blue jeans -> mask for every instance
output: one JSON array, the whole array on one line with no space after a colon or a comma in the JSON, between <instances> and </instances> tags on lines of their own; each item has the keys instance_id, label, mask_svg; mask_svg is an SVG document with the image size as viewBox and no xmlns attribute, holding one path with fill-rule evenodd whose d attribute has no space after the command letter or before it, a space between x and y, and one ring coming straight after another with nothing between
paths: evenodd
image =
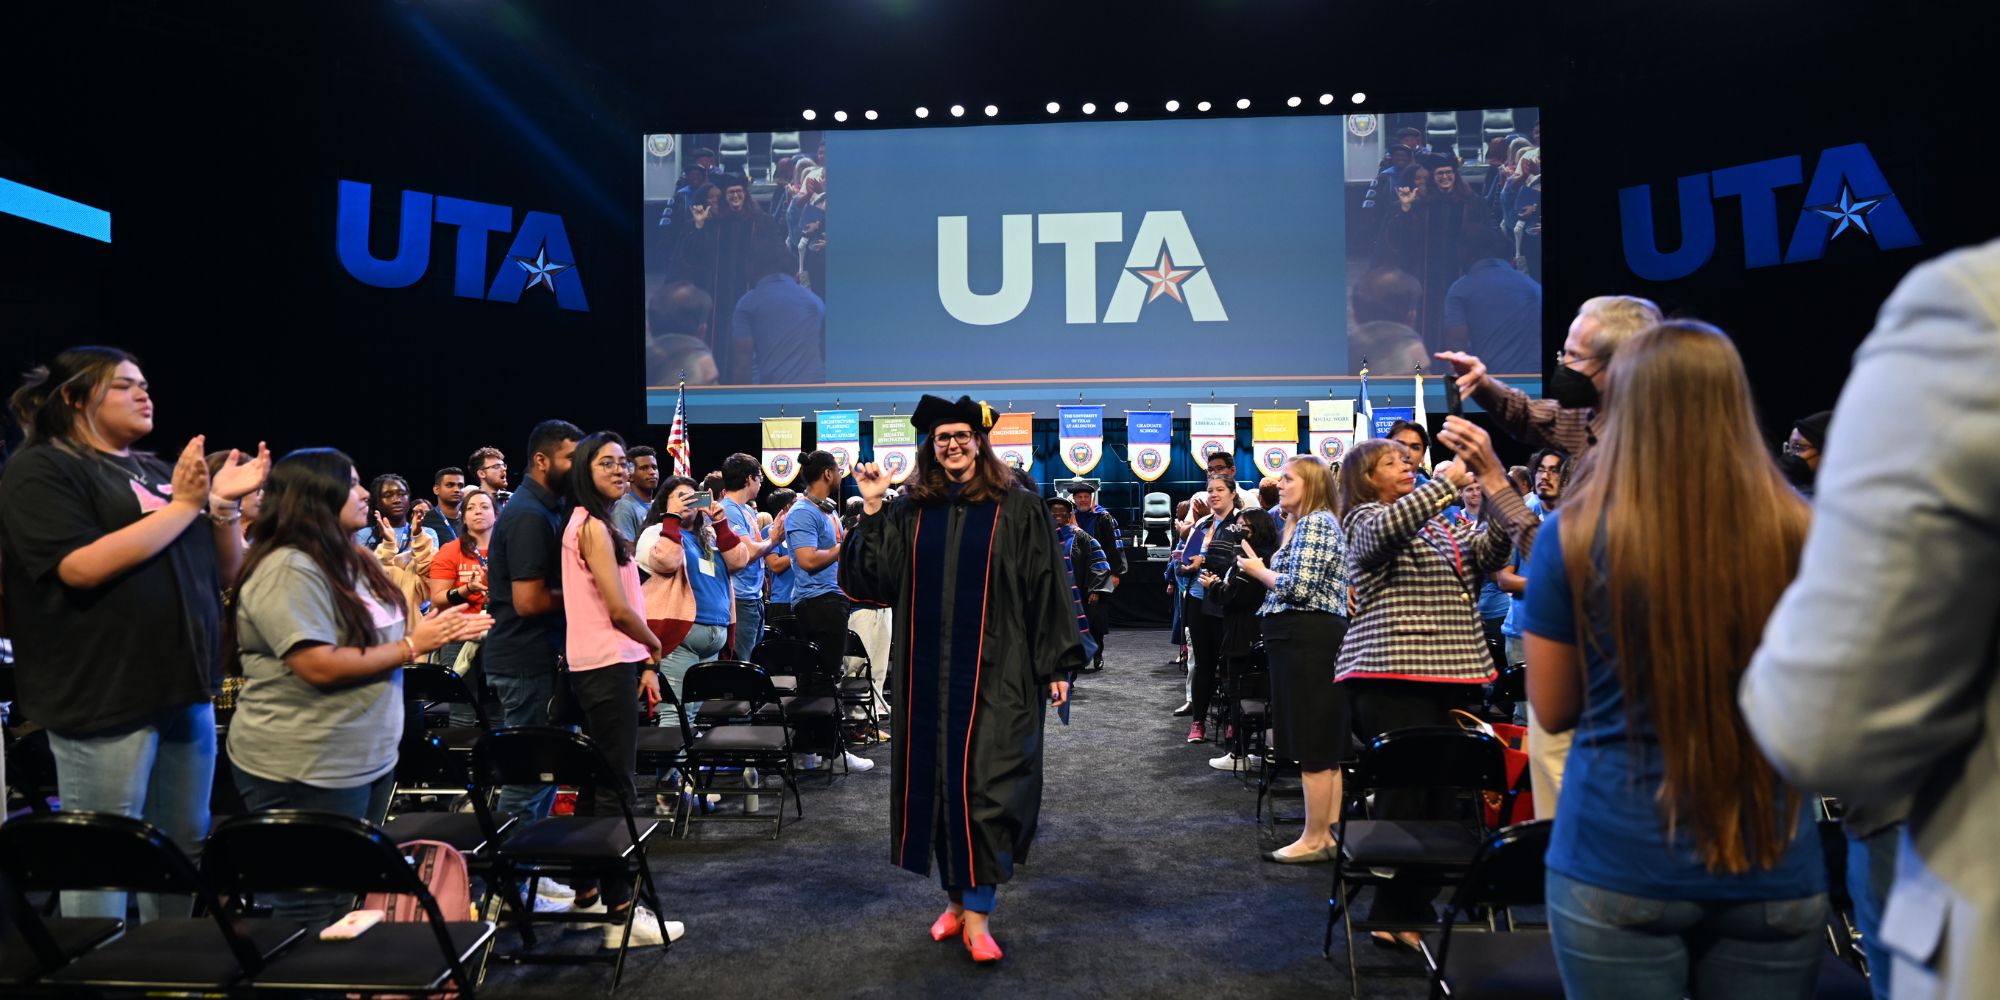
<instances>
[{"instance_id":1,"label":"blue jeans","mask_svg":"<svg viewBox=\"0 0 2000 1000\"><path fill-rule=\"evenodd\" d=\"M394 785L393 771L367 784L346 788L325 788L299 782L273 781L248 773L231 762L232 771L246 807L253 811L280 809L314 810L358 818L378 826L383 822ZM354 907L353 895L328 892L276 892L263 894L263 901L272 906L274 918L301 922L310 932L328 926Z\"/></svg>"},{"instance_id":2,"label":"blue jeans","mask_svg":"<svg viewBox=\"0 0 2000 1000\"><path fill-rule=\"evenodd\" d=\"M1813 997L1823 952L1828 905L1825 893L1801 898L1737 902L1668 901L1629 895L1585 884L1551 871L1546 875L1547 911L1565 994L1576 1000L1611 997L1620 1000L1679 1000L1690 996L1707 1000L1775 1000Z\"/></svg>"},{"instance_id":3,"label":"blue jeans","mask_svg":"<svg viewBox=\"0 0 2000 1000\"><path fill-rule=\"evenodd\" d=\"M761 598L745 598L735 597L736 627L734 647L732 655L735 659L748 662L761 637L764 610Z\"/></svg>"},{"instance_id":4,"label":"blue jeans","mask_svg":"<svg viewBox=\"0 0 2000 1000\"><path fill-rule=\"evenodd\" d=\"M553 657L510 661L497 660L489 646L482 658L488 682L501 702L503 726L550 726L549 704L554 694L556 664ZM553 785L506 785L501 788L496 807L499 816L546 817L552 806L556 790Z\"/></svg>"},{"instance_id":5,"label":"blue jeans","mask_svg":"<svg viewBox=\"0 0 2000 1000\"><path fill-rule=\"evenodd\" d=\"M1899 842L1906 824L1897 823L1864 838L1848 838L1846 884L1854 905L1855 922L1861 934L1863 951L1869 970L1871 991L1876 1000L1889 1000L1893 956L1880 940L1880 920L1882 911L1895 880Z\"/></svg>"},{"instance_id":6,"label":"blue jeans","mask_svg":"<svg viewBox=\"0 0 2000 1000\"><path fill-rule=\"evenodd\" d=\"M716 658L722 651L728 636L728 626L694 624L679 645L661 660L660 675L667 683L676 701L683 703L683 680L689 668L696 664ZM699 704L686 706L691 723L694 714L699 708ZM664 724L673 725L672 720L662 720Z\"/></svg>"},{"instance_id":7,"label":"blue jeans","mask_svg":"<svg viewBox=\"0 0 2000 1000\"><path fill-rule=\"evenodd\" d=\"M210 826L210 796L215 776L217 747L213 704L207 701L162 711L116 730L80 737L67 737L49 732L63 810L104 812L142 819L160 828L184 852L197 860ZM125 918L127 900L122 892L63 892L61 906L64 916ZM140 919L146 922L162 916L186 916L192 903L185 897L145 893L138 900Z\"/></svg>"}]
</instances>

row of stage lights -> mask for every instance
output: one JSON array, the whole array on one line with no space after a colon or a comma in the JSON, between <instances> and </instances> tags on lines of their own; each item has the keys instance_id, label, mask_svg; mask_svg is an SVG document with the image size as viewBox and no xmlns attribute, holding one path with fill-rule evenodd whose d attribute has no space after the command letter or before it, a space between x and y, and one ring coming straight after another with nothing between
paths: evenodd
<instances>
[{"instance_id":1,"label":"row of stage lights","mask_svg":"<svg viewBox=\"0 0 2000 1000\"><path fill-rule=\"evenodd\" d=\"M952 118L963 118L969 109L955 103L948 110ZM1127 101L1118 101L1110 107L1114 114L1125 114L1131 109ZM1179 100L1167 100L1163 106L1167 113L1177 113L1182 106ZM1098 107L1095 103L1085 102L1079 108L1085 116L1096 114ZM1323 107L1332 105L1336 98L1328 92L1318 96L1318 104ZM1305 102L1301 96L1291 96L1284 101L1288 108L1298 108ZM931 112L928 107L918 106L913 110L917 119L929 119ZM1061 114L1062 108L1058 102L1051 101L1044 107L1049 115ZM997 105L989 104L982 109L987 118L997 117L1000 110ZM831 116L835 122L845 122L850 118L846 110L835 110ZM1204 100L1194 104L1195 111L1205 113L1211 111L1212 103ZM1241 98L1234 103L1237 110L1247 110L1253 105L1249 98ZM1356 92L1350 96L1350 102L1356 106L1366 101L1366 93ZM862 112L862 119L875 122L879 117L877 110L870 109ZM817 120L818 111L806 109L801 113L805 121Z\"/></svg>"}]
</instances>

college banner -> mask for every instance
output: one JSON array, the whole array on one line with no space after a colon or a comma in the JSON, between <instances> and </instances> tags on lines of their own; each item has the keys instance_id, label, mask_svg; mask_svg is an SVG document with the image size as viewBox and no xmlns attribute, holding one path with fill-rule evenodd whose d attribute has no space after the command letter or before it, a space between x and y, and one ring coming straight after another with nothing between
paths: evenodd
<instances>
[{"instance_id":1,"label":"college banner","mask_svg":"<svg viewBox=\"0 0 2000 1000\"><path fill-rule=\"evenodd\" d=\"M798 471L797 455L803 448L802 418L798 417L762 418L762 466L767 483L776 487L787 487L795 480Z\"/></svg>"},{"instance_id":2,"label":"college banner","mask_svg":"<svg viewBox=\"0 0 2000 1000\"><path fill-rule=\"evenodd\" d=\"M1343 399L1309 400L1308 427L1311 453L1330 464L1339 462L1355 442L1356 401Z\"/></svg>"},{"instance_id":3,"label":"college banner","mask_svg":"<svg viewBox=\"0 0 2000 1000\"><path fill-rule=\"evenodd\" d=\"M1413 407L1387 407L1377 406L1372 408L1373 425L1369 437L1386 437L1391 427L1398 420L1415 420L1415 411Z\"/></svg>"},{"instance_id":4,"label":"college banner","mask_svg":"<svg viewBox=\"0 0 2000 1000\"><path fill-rule=\"evenodd\" d=\"M1102 457L1103 443L1103 405L1059 405L1059 442L1062 461L1074 475L1083 476L1095 469Z\"/></svg>"},{"instance_id":5,"label":"college banner","mask_svg":"<svg viewBox=\"0 0 2000 1000\"><path fill-rule=\"evenodd\" d=\"M901 485L913 470L916 456L917 435L909 416L873 416L873 461L887 473L892 484Z\"/></svg>"},{"instance_id":6,"label":"college banner","mask_svg":"<svg viewBox=\"0 0 2000 1000\"><path fill-rule=\"evenodd\" d=\"M1128 462L1135 475L1143 481L1152 482L1162 477L1169 469L1172 425L1172 413L1163 411L1126 411Z\"/></svg>"},{"instance_id":7,"label":"college banner","mask_svg":"<svg viewBox=\"0 0 2000 1000\"><path fill-rule=\"evenodd\" d=\"M1190 404L1190 440L1191 453L1199 464L1205 465L1208 455L1219 451L1233 456L1235 445L1235 404L1198 404Z\"/></svg>"},{"instance_id":8,"label":"college banner","mask_svg":"<svg viewBox=\"0 0 2000 1000\"><path fill-rule=\"evenodd\" d=\"M1032 413L1003 413L996 415L996 423L990 432L989 439L996 453L1003 462L1026 471L1032 471L1034 462L1033 443Z\"/></svg>"},{"instance_id":9,"label":"college banner","mask_svg":"<svg viewBox=\"0 0 2000 1000\"><path fill-rule=\"evenodd\" d=\"M823 410L816 412L816 449L831 452L837 460L839 477L843 479L849 476L859 456L860 428L860 410Z\"/></svg>"},{"instance_id":10,"label":"college banner","mask_svg":"<svg viewBox=\"0 0 2000 1000\"><path fill-rule=\"evenodd\" d=\"M1252 409L1252 422L1253 458L1257 467L1268 476L1276 476L1286 461L1298 453L1298 411L1294 409Z\"/></svg>"}]
</instances>

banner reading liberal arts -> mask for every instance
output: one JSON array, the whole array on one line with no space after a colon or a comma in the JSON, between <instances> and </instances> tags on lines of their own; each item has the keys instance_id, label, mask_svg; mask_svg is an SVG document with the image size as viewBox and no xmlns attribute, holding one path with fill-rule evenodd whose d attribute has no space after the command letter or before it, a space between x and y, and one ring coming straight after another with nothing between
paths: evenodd
<instances>
[{"instance_id":1,"label":"banner reading liberal arts","mask_svg":"<svg viewBox=\"0 0 2000 1000\"><path fill-rule=\"evenodd\" d=\"M1338 399L1309 400L1309 428L1311 452L1330 464L1341 460L1354 443L1356 418L1354 400Z\"/></svg>"},{"instance_id":2,"label":"banner reading liberal arts","mask_svg":"<svg viewBox=\"0 0 2000 1000\"><path fill-rule=\"evenodd\" d=\"M1235 445L1235 404L1198 404L1190 404L1190 418L1191 452L1199 464L1205 464L1209 455L1218 451L1233 456Z\"/></svg>"},{"instance_id":3,"label":"banner reading liberal arts","mask_svg":"<svg viewBox=\"0 0 2000 1000\"><path fill-rule=\"evenodd\" d=\"M1088 475L1101 461L1103 437L1103 405L1059 405L1059 442L1062 460L1072 473L1078 476Z\"/></svg>"},{"instance_id":4,"label":"banner reading liberal arts","mask_svg":"<svg viewBox=\"0 0 2000 1000\"><path fill-rule=\"evenodd\" d=\"M1026 471L1032 471L1034 462L1033 443L1032 413L1004 413L997 415L995 426L990 430L989 440L995 452L1003 462Z\"/></svg>"},{"instance_id":5,"label":"banner reading liberal arts","mask_svg":"<svg viewBox=\"0 0 2000 1000\"><path fill-rule=\"evenodd\" d=\"M830 452L836 458L839 476L843 479L849 476L859 454L860 430L860 410L823 410L816 412L816 448Z\"/></svg>"},{"instance_id":6,"label":"banner reading liberal arts","mask_svg":"<svg viewBox=\"0 0 2000 1000\"><path fill-rule=\"evenodd\" d=\"M1297 454L1298 434L1298 411L1294 409L1252 409L1253 458L1257 467L1267 475L1276 476L1287 460Z\"/></svg>"},{"instance_id":7,"label":"banner reading liberal arts","mask_svg":"<svg viewBox=\"0 0 2000 1000\"><path fill-rule=\"evenodd\" d=\"M916 456L917 436L910 417L906 416L874 416L873 459L887 474L892 484L901 485L912 472Z\"/></svg>"},{"instance_id":8,"label":"banner reading liberal arts","mask_svg":"<svg viewBox=\"0 0 2000 1000\"><path fill-rule=\"evenodd\" d=\"M788 487L794 480L798 471L796 456L803 449L802 418L796 417L762 418L762 465L767 483L777 487Z\"/></svg>"},{"instance_id":9,"label":"banner reading liberal arts","mask_svg":"<svg viewBox=\"0 0 2000 1000\"><path fill-rule=\"evenodd\" d=\"M1126 411L1128 460L1134 474L1143 481L1154 482L1164 475L1169 468L1172 421L1172 413L1163 411Z\"/></svg>"}]
</instances>

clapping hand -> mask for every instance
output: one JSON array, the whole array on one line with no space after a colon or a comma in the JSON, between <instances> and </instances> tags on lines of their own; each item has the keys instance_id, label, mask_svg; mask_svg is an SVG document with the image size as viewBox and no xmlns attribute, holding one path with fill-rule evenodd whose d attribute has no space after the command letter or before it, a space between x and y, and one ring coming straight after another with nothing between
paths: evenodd
<instances>
[{"instance_id":1,"label":"clapping hand","mask_svg":"<svg viewBox=\"0 0 2000 1000\"><path fill-rule=\"evenodd\" d=\"M207 489L212 501L234 503L263 485L271 464L271 457L267 445L260 440L256 457L245 460L239 451L232 449L227 459L208 485Z\"/></svg>"},{"instance_id":2,"label":"clapping hand","mask_svg":"<svg viewBox=\"0 0 2000 1000\"><path fill-rule=\"evenodd\" d=\"M209 500L209 478L204 450L205 436L198 435L190 440L176 460L171 482L172 503L186 505L198 513Z\"/></svg>"}]
</instances>

